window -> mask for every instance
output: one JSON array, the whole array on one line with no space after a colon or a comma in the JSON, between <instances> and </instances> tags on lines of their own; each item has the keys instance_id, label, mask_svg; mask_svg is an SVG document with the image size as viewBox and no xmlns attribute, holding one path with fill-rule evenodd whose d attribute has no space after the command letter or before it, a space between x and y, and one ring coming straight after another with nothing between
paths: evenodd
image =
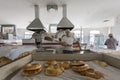
<instances>
[{"instance_id":1,"label":"window","mask_svg":"<svg viewBox=\"0 0 120 80\"><path fill-rule=\"evenodd\" d=\"M49 33L56 33L57 31L57 24L50 24L49 27Z\"/></svg>"},{"instance_id":2,"label":"window","mask_svg":"<svg viewBox=\"0 0 120 80\"><path fill-rule=\"evenodd\" d=\"M95 36L96 34L100 34L100 31L96 30L92 30L91 32L90 30L90 44L93 45L94 45L95 41Z\"/></svg>"},{"instance_id":3,"label":"window","mask_svg":"<svg viewBox=\"0 0 120 80\"><path fill-rule=\"evenodd\" d=\"M25 34L25 39L29 39L33 36L31 35L35 32L30 31L26 31Z\"/></svg>"},{"instance_id":4,"label":"window","mask_svg":"<svg viewBox=\"0 0 120 80\"><path fill-rule=\"evenodd\" d=\"M78 41L83 42L83 30L81 33L81 30L77 29L79 30L74 30L73 32L75 36L78 40Z\"/></svg>"},{"instance_id":5,"label":"window","mask_svg":"<svg viewBox=\"0 0 120 80\"><path fill-rule=\"evenodd\" d=\"M15 37L16 33L15 25L11 24L4 24L6 25L1 25L1 30L2 34L13 34Z\"/></svg>"}]
</instances>

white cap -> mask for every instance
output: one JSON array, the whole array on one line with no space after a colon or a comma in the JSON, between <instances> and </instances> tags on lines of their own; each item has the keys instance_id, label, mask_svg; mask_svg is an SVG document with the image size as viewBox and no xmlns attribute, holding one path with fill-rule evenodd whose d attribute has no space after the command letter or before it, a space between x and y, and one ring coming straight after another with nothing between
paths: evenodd
<instances>
[{"instance_id":1,"label":"white cap","mask_svg":"<svg viewBox=\"0 0 120 80\"><path fill-rule=\"evenodd\" d=\"M70 30L68 28L65 32L68 33L66 32L70 32Z\"/></svg>"}]
</instances>

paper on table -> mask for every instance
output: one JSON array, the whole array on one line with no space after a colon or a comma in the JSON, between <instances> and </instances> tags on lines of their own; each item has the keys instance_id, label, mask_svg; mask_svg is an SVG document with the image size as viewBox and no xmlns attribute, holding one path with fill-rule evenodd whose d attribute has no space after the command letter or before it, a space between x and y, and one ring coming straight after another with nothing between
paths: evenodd
<instances>
[{"instance_id":1,"label":"paper on table","mask_svg":"<svg viewBox=\"0 0 120 80\"><path fill-rule=\"evenodd\" d=\"M6 58L7 57L13 60L17 57L24 52L29 51L36 49L36 47L34 46L17 46L17 47L13 49L9 52L6 54Z\"/></svg>"}]
</instances>

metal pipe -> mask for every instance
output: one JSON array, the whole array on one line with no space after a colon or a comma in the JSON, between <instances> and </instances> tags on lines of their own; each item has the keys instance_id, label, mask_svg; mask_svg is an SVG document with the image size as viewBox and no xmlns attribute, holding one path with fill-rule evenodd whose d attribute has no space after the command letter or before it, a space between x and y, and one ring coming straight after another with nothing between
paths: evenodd
<instances>
[{"instance_id":1,"label":"metal pipe","mask_svg":"<svg viewBox=\"0 0 120 80\"><path fill-rule=\"evenodd\" d=\"M63 6L62 4L63 10L63 17L67 17L67 7L65 3Z\"/></svg>"},{"instance_id":2,"label":"metal pipe","mask_svg":"<svg viewBox=\"0 0 120 80\"><path fill-rule=\"evenodd\" d=\"M35 9L35 18L39 18L39 6L38 5L34 5Z\"/></svg>"}]
</instances>

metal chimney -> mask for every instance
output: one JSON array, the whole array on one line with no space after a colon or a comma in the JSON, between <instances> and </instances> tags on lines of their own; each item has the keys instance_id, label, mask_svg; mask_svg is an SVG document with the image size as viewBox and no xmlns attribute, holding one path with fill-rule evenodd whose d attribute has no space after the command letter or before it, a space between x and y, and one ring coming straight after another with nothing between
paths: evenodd
<instances>
[{"instance_id":1,"label":"metal chimney","mask_svg":"<svg viewBox=\"0 0 120 80\"><path fill-rule=\"evenodd\" d=\"M35 9L35 19L28 25L27 29L33 31L40 31L44 30L44 27L39 18L39 6L38 5L34 5Z\"/></svg>"},{"instance_id":2,"label":"metal chimney","mask_svg":"<svg viewBox=\"0 0 120 80\"><path fill-rule=\"evenodd\" d=\"M62 4L63 10L63 17L60 22L59 22L57 26L57 30L61 29L65 30L68 29L72 30L74 27L74 25L68 20L67 15L67 8L65 4L63 6Z\"/></svg>"}]
</instances>

